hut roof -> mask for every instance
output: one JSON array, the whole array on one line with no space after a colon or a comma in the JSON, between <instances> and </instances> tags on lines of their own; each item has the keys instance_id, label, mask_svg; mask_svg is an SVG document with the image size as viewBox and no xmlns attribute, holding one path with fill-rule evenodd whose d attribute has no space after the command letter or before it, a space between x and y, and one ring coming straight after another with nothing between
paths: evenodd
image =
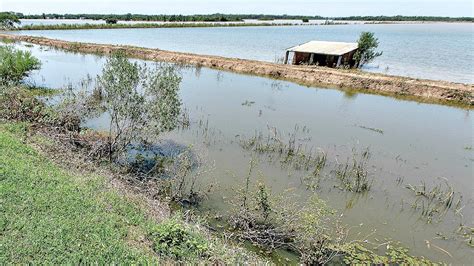
<instances>
[{"instance_id":1,"label":"hut roof","mask_svg":"<svg viewBox=\"0 0 474 266\"><path fill-rule=\"evenodd\" d=\"M288 49L286 51L295 52L311 53L320 54L334 55L339 56L353 51L358 48L358 44L356 43L337 42L317 41L311 41L297 46L295 46Z\"/></svg>"}]
</instances>

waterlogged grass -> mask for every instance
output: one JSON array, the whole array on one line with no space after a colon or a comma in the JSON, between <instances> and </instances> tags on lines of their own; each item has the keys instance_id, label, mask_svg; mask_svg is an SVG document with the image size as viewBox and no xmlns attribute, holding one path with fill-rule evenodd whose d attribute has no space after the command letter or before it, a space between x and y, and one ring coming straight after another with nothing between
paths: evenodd
<instances>
[{"instance_id":1,"label":"waterlogged grass","mask_svg":"<svg viewBox=\"0 0 474 266\"><path fill-rule=\"evenodd\" d=\"M108 187L106 178L95 175L78 175L62 169L44 157L31 147L23 143L26 139L28 124L24 123L0 124L0 264L65 264L152 263L178 261L225 261L230 263L243 262L257 262L261 260L238 247L229 245L201 230L199 226L185 223L180 216L166 219L161 223L157 223L146 216L139 199L131 199Z\"/></svg>"}]
</instances>

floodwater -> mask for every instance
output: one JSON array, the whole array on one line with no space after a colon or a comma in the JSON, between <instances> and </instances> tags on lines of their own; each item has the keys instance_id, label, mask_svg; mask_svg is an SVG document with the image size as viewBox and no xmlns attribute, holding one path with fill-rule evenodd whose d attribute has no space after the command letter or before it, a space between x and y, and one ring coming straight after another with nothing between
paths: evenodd
<instances>
[{"instance_id":1,"label":"floodwater","mask_svg":"<svg viewBox=\"0 0 474 266\"><path fill-rule=\"evenodd\" d=\"M204 163L199 171L205 172L199 178L201 184L218 183L204 203L202 209L224 212L229 208L227 201L243 183L252 157L256 157L258 162L251 179L265 182L275 194L289 193L297 200L303 201L316 194L341 214L344 223L352 227L351 238L360 238L371 233L370 241L380 243L388 239L401 242L414 255L427 257L431 260L457 264L471 264L474 257L474 250L455 232L461 222L473 228L474 217L473 122L471 111L447 106L426 104L374 95L346 93L338 90L307 87L292 83L201 68L203 69L181 69L183 78L180 93L184 105L188 110L191 122L190 129L178 130L162 135L161 139L174 141L182 145L191 147ZM307 146L327 152L329 165L319 189L309 190L301 179L309 173L281 167L280 162L269 162L266 156L257 156L239 146L239 139L254 136L257 131L267 136L269 127L274 127L281 132L283 139L297 128L297 142ZM97 56L66 53L36 46L21 48L31 50L43 63L42 69L34 73L29 81L37 85L58 88L77 83L88 75L95 76L100 72L105 59ZM421 214L421 210L411 208L417 197L406 186L418 186L424 182L430 188L445 181L452 186L457 197L462 195L462 218L451 210L443 217L428 224ZM368 147L371 155L368 163L369 175L373 182L371 190L365 194L355 194L337 189L337 179L331 171L332 165L343 162L352 157L352 150L362 151ZM87 126L101 130L108 124L105 117L88 121ZM450 256L436 247L449 252Z\"/></svg>"},{"instance_id":2,"label":"floodwater","mask_svg":"<svg viewBox=\"0 0 474 266\"><path fill-rule=\"evenodd\" d=\"M174 51L268 61L273 62L283 57L285 49L312 40L355 42L361 32L366 31L374 32L380 43L379 48L384 54L365 68L366 71L379 72L395 75L437 80L443 80L474 84L474 28L472 23L428 23L430 24L344 25L333 25L254 27L187 28L85 30L41 31L23 31L14 33L74 41L131 45Z\"/></svg>"}]
</instances>

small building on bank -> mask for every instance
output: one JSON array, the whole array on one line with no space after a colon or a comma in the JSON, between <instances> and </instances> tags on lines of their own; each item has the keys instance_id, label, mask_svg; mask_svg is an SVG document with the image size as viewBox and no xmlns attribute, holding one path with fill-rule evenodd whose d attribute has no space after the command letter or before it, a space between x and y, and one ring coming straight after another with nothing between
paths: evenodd
<instances>
[{"instance_id":1,"label":"small building on bank","mask_svg":"<svg viewBox=\"0 0 474 266\"><path fill-rule=\"evenodd\" d=\"M353 67L357 64L353 57L358 48L358 44L356 43L335 42L317 41L311 41L306 43L287 49L285 55L284 64L303 65L314 65L332 67L339 67L344 66Z\"/></svg>"}]
</instances>

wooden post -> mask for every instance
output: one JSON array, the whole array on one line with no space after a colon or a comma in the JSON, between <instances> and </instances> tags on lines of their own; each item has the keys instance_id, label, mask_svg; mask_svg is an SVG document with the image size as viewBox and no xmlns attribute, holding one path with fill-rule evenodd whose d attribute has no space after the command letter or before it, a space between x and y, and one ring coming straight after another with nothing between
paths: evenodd
<instances>
[{"instance_id":1,"label":"wooden post","mask_svg":"<svg viewBox=\"0 0 474 266\"><path fill-rule=\"evenodd\" d=\"M284 64L288 64L287 63L289 56L289 51L286 51L285 55Z\"/></svg>"},{"instance_id":2,"label":"wooden post","mask_svg":"<svg viewBox=\"0 0 474 266\"><path fill-rule=\"evenodd\" d=\"M339 67L341 63L342 59L342 56L339 56L338 59L336 66L337 67Z\"/></svg>"},{"instance_id":3,"label":"wooden post","mask_svg":"<svg viewBox=\"0 0 474 266\"><path fill-rule=\"evenodd\" d=\"M309 63L310 65L313 64L314 60L314 54L312 53L311 52L310 57Z\"/></svg>"}]
</instances>

